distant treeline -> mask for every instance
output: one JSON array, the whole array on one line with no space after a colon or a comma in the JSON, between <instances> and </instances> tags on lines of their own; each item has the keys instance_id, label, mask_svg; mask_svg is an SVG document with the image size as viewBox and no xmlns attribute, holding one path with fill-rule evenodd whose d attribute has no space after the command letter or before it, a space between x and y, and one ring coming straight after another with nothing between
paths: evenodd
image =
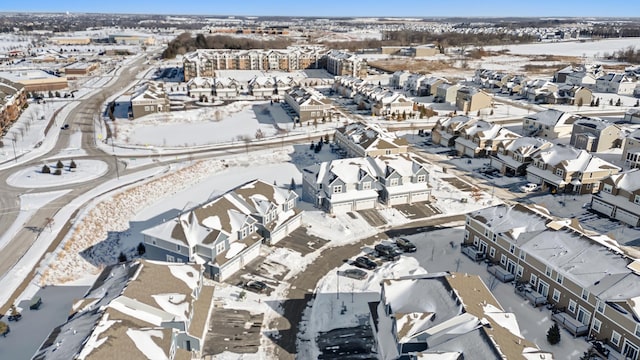
<instances>
[{"instance_id":1,"label":"distant treeline","mask_svg":"<svg viewBox=\"0 0 640 360\"><path fill-rule=\"evenodd\" d=\"M204 36L203 34L197 34L194 38L191 33L186 32L173 39L163 53L163 58L174 58L176 55L183 54L199 49L232 49L237 50L260 49L283 49L291 45L291 41L285 38L270 40L255 40L250 38L221 35Z\"/></svg>"},{"instance_id":2,"label":"distant treeline","mask_svg":"<svg viewBox=\"0 0 640 360\"><path fill-rule=\"evenodd\" d=\"M470 45L477 46L499 45L508 44L533 42L537 40L535 36L525 35L520 36L505 34L468 34L452 32L442 33L435 34L435 33L411 30L404 30L400 31L390 31L383 33L383 40L370 39L366 39L358 41L340 42L323 42L324 45L330 48L346 49L352 51L357 51L363 49L369 49L378 48L382 46L406 46L418 44L434 44L439 48L440 52L444 53L447 47L462 47Z\"/></svg>"},{"instance_id":3,"label":"distant treeline","mask_svg":"<svg viewBox=\"0 0 640 360\"><path fill-rule=\"evenodd\" d=\"M628 46L630 47L613 52L613 54L603 53L603 57L609 60L615 60L621 62L626 62L636 64L640 63L640 49L636 49L634 46Z\"/></svg>"},{"instance_id":4,"label":"distant treeline","mask_svg":"<svg viewBox=\"0 0 640 360\"><path fill-rule=\"evenodd\" d=\"M580 35L585 37L604 38L633 37L640 37L640 26L635 25L619 26L595 25L592 29L588 30L581 30Z\"/></svg>"}]
</instances>

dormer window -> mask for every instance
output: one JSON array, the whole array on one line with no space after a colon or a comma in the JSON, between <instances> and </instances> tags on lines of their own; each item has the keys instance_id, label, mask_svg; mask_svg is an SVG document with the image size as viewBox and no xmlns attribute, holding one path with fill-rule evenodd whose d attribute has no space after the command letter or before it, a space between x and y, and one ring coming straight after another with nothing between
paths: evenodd
<instances>
[{"instance_id":1,"label":"dormer window","mask_svg":"<svg viewBox=\"0 0 640 360\"><path fill-rule=\"evenodd\" d=\"M336 185L334 186L333 187L333 193L342 193L343 187L342 189L342 185Z\"/></svg>"},{"instance_id":2,"label":"dormer window","mask_svg":"<svg viewBox=\"0 0 640 360\"><path fill-rule=\"evenodd\" d=\"M418 175L417 178L417 182L422 183L420 182L425 182L426 180L426 175Z\"/></svg>"},{"instance_id":3,"label":"dormer window","mask_svg":"<svg viewBox=\"0 0 640 360\"><path fill-rule=\"evenodd\" d=\"M558 177L563 177L564 174L564 170L559 168L555 170L555 175L560 176Z\"/></svg>"},{"instance_id":4,"label":"dormer window","mask_svg":"<svg viewBox=\"0 0 640 360\"><path fill-rule=\"evenodd\" d=\"M640 204L640 195L635 195L634 199L634 203L636 204Z\"/></svg>"},{"instance_id":5,"label":"dormer window","mask_svg":"<svg viewBox=\"0 0 640 360\"><path fill-rule=\"evenodd\" d=\"M370 190L371 188L371 182L369 181L367 181L362 183L362 189L365 190Z\"/></svg>"},{"instance_id":6,"label":"dormer window","mask_svg":"<svg viewBox=\"0 0 640 360\"><path fill-rule=\"evenodd\" d=\"M399 184L398 179L399 178L393 178L391 179L390 180L390 186L397 186Z\"/></svg>"}]
</instances>

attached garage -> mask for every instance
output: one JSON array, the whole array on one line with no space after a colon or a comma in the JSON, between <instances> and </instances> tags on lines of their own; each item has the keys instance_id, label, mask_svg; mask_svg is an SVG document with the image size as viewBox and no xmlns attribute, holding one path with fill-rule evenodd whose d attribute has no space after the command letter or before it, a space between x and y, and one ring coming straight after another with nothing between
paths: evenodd
<instances>
[{"instance_id":1,"label":"attached garage","mask_svg":"<svg viewBox=\"0 0 640 360\"><path fill-rule=\"evenodd\" d=\"M412 193L411 196L411 202L421 202L428 201L429 199L429 192L427 191L423 191L425 192L420 192Z\"/></svg>"},{"instance_id":2,"label":"attached garage","mask_svg":"<svg viewBox=\"0 0 640 360\"><path fill-rule=\"evenodd\" d=\"M470 157L475 157L475 149L473 148L465 147L464 150L464 154Z\"/></svg>"},{"instance_id":3,"label":"attached garage","mask_svg":"<svg viewBox=\"0 0 640 360\"><path fill-rule=\"evenodd\" d=\"M375 208L376 203L377 199L367 199L365 200L359 200L355 201L355 210L360 210L371 209Z\"/></svg>"},{"instance_id":4,"label":"attached garage","mask_svg":"<svg viewBox=\"0 0 640 360\"><path fill-rule=\"evenodd\" d=\"M530 173L527 173L526 180L532 183L538 184L542 184L542 180L540 177Z\"/></svg>"},{"instance_id":5,"label":"attached garage","mask_svg":"<svg viewBox=\"0 0 640 360\"><path fill-rule=\"evenodd\" d=\"M331 204L331 213L345 213L353 210L353 203L351 202L344 202L346 203Z\"/></svg>"},{"instance_id":6,"label":"attached garage","mask_svg":"<svg viewBox=\"0 0 640 360\"><path fill-rule=\"evenodd\" d=\"M400 195L396 195L390 196L388 201L388 205L392 205L405 204L409 203L409 195L407 194L404 194Z\"/></svg>"},{"instance_id":7,"label":"attached garage","mask_svg":"<svg viewBox=\"0 0 640 360\"><path fill-rule=\"evenodd\" d=\"M592 199L591 207L593 210L605 215L608 216L612 217L614 212L614 206L613 206L595 198Z\"/></svg>"},{"instance_id":8,"label":"attached garage","mask_svg":"<svg viewBox=\"0 0 640 360\"><path fill-rule=\"evenodd\" d=\"M619 208L616 211L615 218L623 222L633 226L638 226L639 220L640 222L640 217L637 215Z\"/></svg>"},{"instance_id":9,"label":"attached garage","mask_svg":"<svg viewBox=\"0 0 640 360\"><path fill-rule=\"evenodd\" d=\"M248 248L244 250L225 263L220 266L219 271L218 277L217 281L224 281L236 272L241 269L247 264L255 259L260 255L261 241L257 241Z\"/></svg>"},{"instance_id":10,"label":"attached garage","mask_svg":"<svg viewBox=\"0 0 640 360\"><path fill-rule=\"evenodd\" d=\"M271 232L270 237L268 240L270 244L274 244L281 240L292 232L300 226L302 222L301 217L302 213L299 213L294 217L290 219L285 223L278 228Z\"/></svg>"}]
</instances>

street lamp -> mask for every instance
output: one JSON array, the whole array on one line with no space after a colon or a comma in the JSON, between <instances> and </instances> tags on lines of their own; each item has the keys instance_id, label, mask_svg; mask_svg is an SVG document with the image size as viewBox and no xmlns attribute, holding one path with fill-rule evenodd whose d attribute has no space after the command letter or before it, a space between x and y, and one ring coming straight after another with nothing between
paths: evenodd
<instances>
[{"instance_id":1,"label":"street lamp","mask_svg":"<svg viewBox=\"0 0 640 360\"><path fill-rule=\"evenodd\" d=\"M337 299L339 299L340 292L339 285L339 271L336 271L337 287Z\"/></svg>"}]
</instances>

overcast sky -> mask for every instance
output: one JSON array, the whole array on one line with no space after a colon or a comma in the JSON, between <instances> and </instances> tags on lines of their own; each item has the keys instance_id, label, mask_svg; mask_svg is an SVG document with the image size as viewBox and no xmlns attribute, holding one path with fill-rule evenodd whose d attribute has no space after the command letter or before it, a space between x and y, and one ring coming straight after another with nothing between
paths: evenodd
<instances>
[{"instance_id":1,"label":"overcast sky","mask_svg":"<svg viewBox=\"0 0 640 360\"><path fill-rule=\"evenodd\" d=\"M454 1L438 0L395 0L391 1L371 0L366 1L354 0L326 0L310 2L302 0L230 0L199 1L187 0L126 0L97 1L77 0L38 0L20 1L2 0L0 6L0 11L69 12L177 14L222 15L257 15L310 16L415 17L463 16L494 17L510 16L527 17L617 17L640 16L640 1L626 0L609 0L605 1L583 0L579 1L573 0L552 1L548 0L526 1L520 0L458 0Z\"/></svg>"}]
</instances>

